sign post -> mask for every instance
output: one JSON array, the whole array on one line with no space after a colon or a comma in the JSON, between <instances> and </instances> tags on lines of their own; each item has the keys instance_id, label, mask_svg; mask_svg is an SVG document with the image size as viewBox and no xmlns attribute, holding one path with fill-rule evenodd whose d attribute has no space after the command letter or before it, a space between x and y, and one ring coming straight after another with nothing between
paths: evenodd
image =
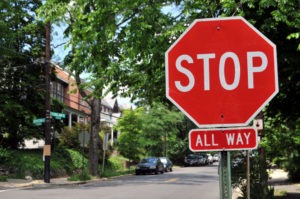
<instances>
[{"instance_id":1,"label":"sign post","mask_svg":"<svg viewBox=\"0 0 300 199\"><path fill-rule=\"evenodd\" d=\"M219 168L220 170L219 176L220 192L220 198L225 199L230 199L232 198L231 183L231 171L230 156L230 152L226 151L221 151L221 156Z\"/></svg>"},{"instance_id":2,"label":"sign post","mask_svg":"<svg viewBox=\"0 0 300 199\"><path fill-rule=\"evenodd\" d=\"M166 97L200 128L218 128L247 126L255 117L271 100L279 92L278 79L276 45L242 17L230 17L226 18L196 19L165 53L166 75ZM192 130L189 134L191 151L221 151L220 178L221 198L231 199L231 193L230 150L254 149L257 145L257 130L252 128L228 129Z\"/></svg>"}]
</instances>

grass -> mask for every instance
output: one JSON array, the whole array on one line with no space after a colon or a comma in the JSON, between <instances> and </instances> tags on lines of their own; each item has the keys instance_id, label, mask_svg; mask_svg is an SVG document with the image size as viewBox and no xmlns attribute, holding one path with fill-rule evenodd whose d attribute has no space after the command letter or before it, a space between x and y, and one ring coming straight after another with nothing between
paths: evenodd
<instances>
[{"instance_id":1,"label":"grass","mask_svg":"<svg viewBox=\"0 0 300 199\"><path fill-rule=\"evenodd\" d=\"M287 191L285 190L279 190L275 189L274 192L274 196L276 197L281 196L279 197L286 196L287 196Z\"/></svg>"},{"instance_id":2,"label":"grass","mask_svg":"<svg viewBox=\"0 0 300 199\"><path fill-rule=\"evenodd\" d=\"M133 169L129 170L131 169L127 169L123 170L116 170L118 171L114 170L105 170L101 175L101 177L111 177L124 175L129 174L133 174L134 172L134 170Z\"/></svg>"},{"instance_id":3,"label":"grass","mask_svg":"<svg viewBox=\"0 0 300 199\"><path fill-rule=\"evenodd\" d=\"M9 150L11 157L5 160L7 161L1 163L2 166L6 168L10 171L8 178L23 178L28 175L36 179L42 179L44 174L44 168L43 153L42 149L37 149L33 150ZM51 155L50 165L51 177L60 177L64 176L71 175L78 172L83 166L87 164L87 159L82 156L80 152L74 150L61 148L57 148Z\"/></svg>"},{"instance_id":4,"label":"grass","mask_svg":"<svg viewBox=\"0 0 300 199\"><path fill-rule=\"evenodd\" d=\"M0 182L6 182L8 177L9 176L0 176Z\"/></svg>"},{"instance_id":5,"label":"grass","mask_svg":"<svg viewBox=\"0 0 300 199\"><path fill-rule=\"evenodd\" d=\"M84 171L83 173L79 173L72 175L67 179L70 181L84 181L91 180L91 176L86 172Z\"/></svg>"},{"instance_id":6,"label":"grass","mask_svg":"<svg viewBox=\"0 0 300 199\"><path fill-rule=\"evenodd\" d=\"M128 174L132 174L134 170L129 167L130 168L124 168L124 163L129 160L121 156L112 156L107 160L107 164L105 165L104 172L101 172L101 178L102 177L111 177L123 175ZM102 164L99 169L101 171L102 171Z\"/></svg>"},{"instance_id":7,"label":"grass","mask_svg":"<svg viewBox=\"0 0 300 199\"><path fill-rule=\"evenodd\" d=\"M10 175L0 176L0 181L5 181L9 178L17 178L24 179L28 175L35 179L42 179L44 174L44 164L42 155L43 153L42 149L37 149L33 150L2 150L2 153L0 153L0 157L6 157L5 161L0 162L3 167L10 169ZM82 154L76 150L61 148L56 148L53 153L52 151L50 163L51 178L60 177L70 176L67 180L74 181L84 181L92 179L88 174L87 169L88 161L86 155L82 156ZM134 169L124 168L124 162L129 160L121 156L113 156L108 159L105 166L104 171L100 176L103 177L111 177L134 173ZM102 170L101 165L103 164L99 163L99 172L103 171ZM82 168L84 168L84 172L82 174Z\"/></svg>"}]
</instances>

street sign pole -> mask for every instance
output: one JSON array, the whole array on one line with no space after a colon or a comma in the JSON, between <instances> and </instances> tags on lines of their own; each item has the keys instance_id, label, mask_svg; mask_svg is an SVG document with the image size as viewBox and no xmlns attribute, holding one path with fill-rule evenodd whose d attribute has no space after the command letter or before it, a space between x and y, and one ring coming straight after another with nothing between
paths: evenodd
<instances>
[{"instance_id":1,"label":"street sign pole","mask_svg":"<svg viewBox=\"0 0 300 199\"><path fill-rule=\"evenodd\" d=\"M247 166L247 172L246 170L247 176L247 199L250 199L250 161L249 154L249 150L246 151L247 155L247 164L246 168Z\"/></svg>"},{"instance_id":2,"label":"street sign pole","mask_svg":"<svg viewBox=\"0 0 300 199\"><path fill-rule=\"evenodd\" d=\"M51 26L49 21L46 25L46 66L45 75L46 87L45 104L46 108L45 125L45 137L44 156L45 159L44 164L44 182L46 183L50 183L50 165L51 145L51 137L50 133L51 129L51 125L50 106L50 28Z\"/></svg>"},{"instance_id":3,"label":"street sign pole","mask_svg":"<svg viewBox=\"0 0 300 199\"><path fill-rule=\"evenodd\" d=\"M219 166L220 170L219 176L220 188L220 198L223 199L230 199L232 198L231 183L231 173L230 156L230 152L226 151L221 151L221 158Z\"/></svg>"}]
</instances>

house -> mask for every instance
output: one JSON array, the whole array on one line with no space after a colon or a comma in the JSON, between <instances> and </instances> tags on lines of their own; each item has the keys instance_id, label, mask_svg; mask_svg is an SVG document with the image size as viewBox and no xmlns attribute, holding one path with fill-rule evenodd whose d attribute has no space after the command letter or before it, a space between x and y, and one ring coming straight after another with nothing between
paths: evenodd
<instances>
[{"instance_id":1,"label":"house","mask_svg":"<svg viewBox=\"0 0 300 199\"><path fill-rule=\"evenodd\" d=\"M51 97L56 99L62 102L65 106L63 112L66 116L63 120L64 124L70 127L74 126L78 122L88 123L90 120L91 107L89 105L83 98L80 94L77 87L75 79L71 75L56 64L52 63L53 66L55 67L56 77L55 81L51 81ZM100 117L102 122L106 122L111 129L109 139L112 145L119 133L113 131L113 126L116 125L117 121L121 116L121 111L119 107L117 99L114 99L108 96L101 100L101 108ZM44 146L44 140L25 140L25 148L40 148ZM91 90L84 91L88 93L94 92Z\"/></svg>"},{"instance_id":2,"label":"house","mask_svg":"<svg viewBox=\"0 0 300 199\"><path fill-rule=\"evenodd\" d=\"M71 127L76 123L79 122L87 123L89 119L89 114L91 113L91 109L88 104L82 97L78 91L75 79L71 76L65 71L62 68L55 64L53 64L55 67L56 76L56 80L51 82L51 97L56 99L60 101L65 105L65 109L63 111L64 114L66 114L66 118L64 120L65 125ZM85 92L89 92L88 93L92 92L91 90Z\"/></svg>"}]
</instances>

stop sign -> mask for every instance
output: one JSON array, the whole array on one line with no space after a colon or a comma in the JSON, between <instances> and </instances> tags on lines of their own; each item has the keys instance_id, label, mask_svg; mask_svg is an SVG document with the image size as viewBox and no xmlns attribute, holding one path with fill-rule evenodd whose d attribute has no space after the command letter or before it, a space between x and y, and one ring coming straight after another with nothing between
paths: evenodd
<instances>
[{"instance_id":1,"label":"stop sign","mask_svg":"<svg viewBox=\"0 0 300 199\"><path fill-rule=\"evenodd\" d=\"M228 18L221 18L203 19L195 20L168 50L165 55L166 67L166 96L170 100L193 121L200 127L213 127L236 126L248 125L249 123L278 92L276 47L273 43L242 17L230 17Z\"/></svg>"}]
</instances>

